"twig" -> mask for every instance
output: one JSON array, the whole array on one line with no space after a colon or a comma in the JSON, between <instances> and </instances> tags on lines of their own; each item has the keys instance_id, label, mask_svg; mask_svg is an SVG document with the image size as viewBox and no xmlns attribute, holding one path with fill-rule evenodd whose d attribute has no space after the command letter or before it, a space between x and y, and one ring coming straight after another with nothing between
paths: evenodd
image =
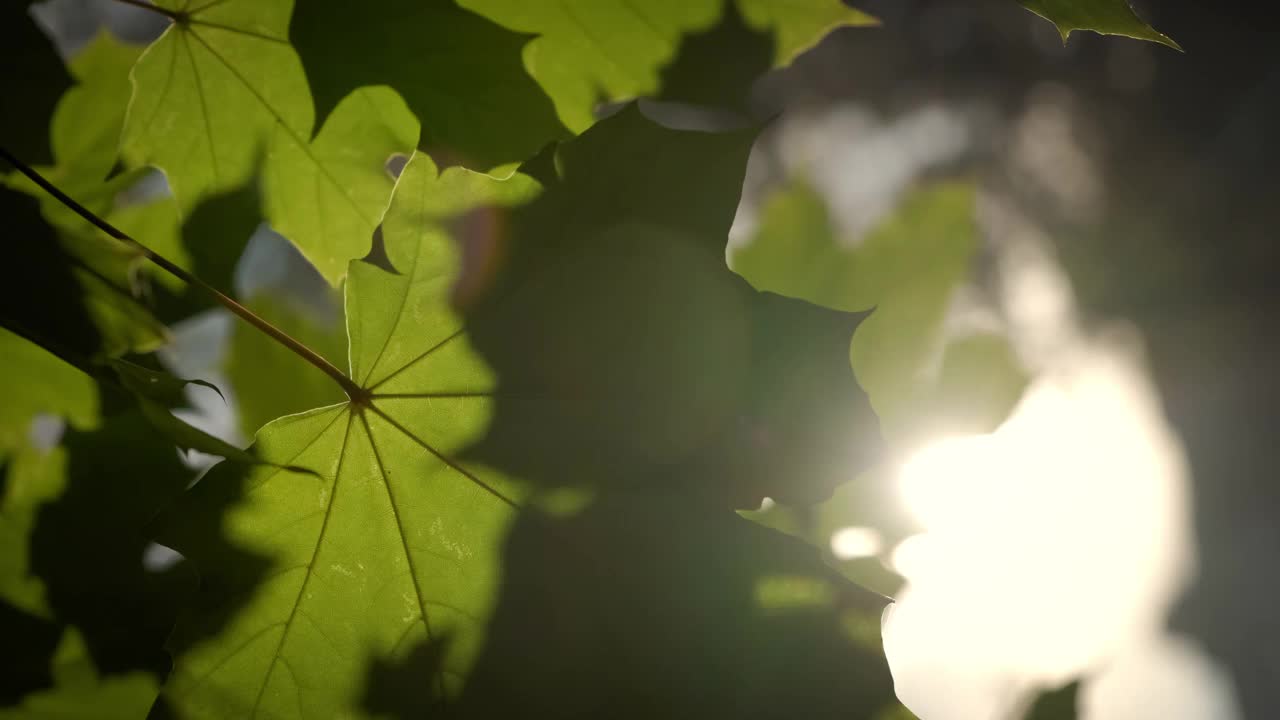
<instances>
[{"instance_id":1,"label":"twig","mask_svg":"<svg viewBox=\"0 0 1280 720\"><path fill-rule=\"evenodd\" d=\"M338 368L314 351L231 298L147 247L101 218L68 196L33 169L20 161L4 148L0 146L0 155L22 173L62 203L108 235L134 248L149 260L170 274L207 293L218 303L328 375L338 383L351 400L361 404L367 401L369 393Z\"/></svg>"}]
</instances>

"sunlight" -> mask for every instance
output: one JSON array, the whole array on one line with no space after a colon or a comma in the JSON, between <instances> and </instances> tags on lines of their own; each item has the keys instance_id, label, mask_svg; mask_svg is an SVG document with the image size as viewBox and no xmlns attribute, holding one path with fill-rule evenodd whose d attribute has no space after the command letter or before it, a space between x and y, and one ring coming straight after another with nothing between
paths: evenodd
<instances>
[{"instance_id":1,"label":"sunlight","mask_svg":"<svg viewBox=\"0 0 1280 720\"><path fill-rule=\"evenodd\" d=\"M991 435L945 438L918 450L902 465L897 484L904 504L925 531L895 547L890 560L909 583L884 623L886 648L901 695L916 712L931 718L1004 716L1029 689L1062 683L1119 655L1132 645L1161 633L1167 613L1192 566L1185 464L1178 442L1165 423L1154 392L1137 362L1116 348L1087 347L1059 370L1035 381L1009 419Z\"/></svg>"},{"instance_id":2,"label":"sunlight","mask_svg":"<svg viewBox=\"0 0 1280 720\"><path fill-rule=\"evenodd\" d=\"M879 555L883 546L883 541L879 532L873 528L858 526L849 526L841 528L833 533L830 542L832 554L841 560L868 557L873 557Z\"/></svg>"}]
</instances>

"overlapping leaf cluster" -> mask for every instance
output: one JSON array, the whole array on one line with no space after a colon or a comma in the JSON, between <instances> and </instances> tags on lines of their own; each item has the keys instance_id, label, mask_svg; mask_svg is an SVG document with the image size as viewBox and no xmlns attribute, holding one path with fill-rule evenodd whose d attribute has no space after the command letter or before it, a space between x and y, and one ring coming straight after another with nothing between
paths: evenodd
<instances>
[{"instance_id":1,"label":"overlapping leaf cluster","mask_svg":"<svg viewBox=\"0 0 1280 720\"><path fill-rule=\"evenodd\" d=\"M876 459L882 437L874 414L909 401L911 378L887 347L917 355L968 255L964 241L911 250L952 260L917 278L918 257L894 256L892 281L848 264L828 263L833 285L858 287L854 300L810 291L816 281L790 264L830 248L781 248L764 237L739 261L754 287L725 267L724 248L756 127L747 108L752 79L804 52L834 28L875 22L837 0L523 3L500 0L386 0L361 6L308 0L155 0L169 27L145 49L100 34L63 68L19 2L6 5L1 26L38 81L0 115L0 144L79 203L79 214L15 169L0 191L17 276L0 295L0 349L7 361L0 429L1 621L15 663L0 696L13 716L260 717L518 713L537 716L857 716L892 705L891 682L875 641L849 629L873 621L883 599L849 584L810 547L736 516L765 497L813 503ZM253 444L244 452L175 418L189 382L165 373L153 352L172 340L167 325L210 309L211 297L156 270L141 247L103 232L113 225L214 287L229 290L245 244L262 222L287 239L344 299L345 337L278 296L241 299L314 349L313 367L249 325L235 331L228 367ZM713 133L671 131L630 106L610 115L597 106L638 97L724 107L742 129ZM1150 37L1135 18L1093 25L1047 3L1023 3L1073 26ZM226 457L195 483L175 445ZM942 188L922 204L964 204L963 190ZM925 309L899 286L926 287Z\"/></svg>"}]
</instances>

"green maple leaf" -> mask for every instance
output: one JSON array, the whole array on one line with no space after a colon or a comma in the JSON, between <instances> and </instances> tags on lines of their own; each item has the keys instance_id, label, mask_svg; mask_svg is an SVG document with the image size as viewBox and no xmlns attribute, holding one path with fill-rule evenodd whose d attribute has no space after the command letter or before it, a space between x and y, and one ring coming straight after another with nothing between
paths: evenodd
<instances>
[{"instance_id":1,"label":"green maple leaf","mask_svg":"<svg viewBox=\"0 0 1280 720\"><path fill-rule=\"evenodd\" d=\"M290 0L231 0L194 6L189 0L166 0L156 5L175 19L172 25L141 57L133 70L134 93L122 136L122 156L133 166L152 164L164 170L180 207L190 208L203 196L241 187L254 175L263 154L267 219L300 248L332 284L339 281L350 259L366 255L394 184L384 165L392 155L409 152L418 142L418 123L395 92L385 87L356 90L340 103L314 138L314 108L301 63L288 40L288 26L293 4Z\"/></svg>"},{"instance_id":2,"label":"green maple leaf","mask_svg":"<svg viewBox=\"0 0 1280 720\"><path fill-rule=\"evenodd\" d=\"M277 420L260 430L255 448L261 459L312 468L319 476L225 462L198 484L162 537L200 566L204 588L197 620L180 625L175 636L177 663L164 695L177 712L194 716L316 716L355 706L360 696L361 668L371 657L392 656L430 634L453 631L472 640L454 646L439 681L455 690L475 653L499 570L496 546L523 492L503 477L452 459L487 423L493 377L468 348L448 299L459 256L438 218L484 200L525 198L537 185L520 177L504 182L456 168L439 175L427 156L417 155L404 171L383 230L388 256L400 275L359 261L352 266L346 291L352 377L372 394L368 398ZM234 496L238 488L246 496L226 515L209 514L209 495ZM246 569L243 554L270 558L276 569L262 578ZM224 633L208 638L207 622L229 616ZM235 548L217 543L219 524Z\"/></svg>"},{"instance_id":3,"label":"green maple leaf","mask_svg":"<svg viewBox=\"0 0 1280 720\"><path fill-rule=\"evenodd\" d=\"M525 173L502 180L456 167L439 172L427 156L415 155L403 172L382 230L387 259L396 272L354 261L346 289L351 376L361 390L348 402L277 420L260 430L254 452L265 462L310 468L311 476L266 466L219 465L186 496L160 536L199 566L203 585L198 611L175 632L176 667L163 695L181 715L310 716L352 711L364 695L360 670L371 659L401 660L422 643L450 640L438 653L431 685L437 695L456 696L482 646L501 571L501 542L514 516L536 487L547 485L613 485L635 454L619 456L610 469L595 462L618 444L599 449L561 420L601 420L616 429L616 418L558 416L556 403L575 401L553 377L517 376L511 367L521 361L495 343L515 317L548 334L519 352L527 360L553 349L534 365L610 367L602 360L619 352L566 309L558 300L583 297L573 288L536 307L510 291L524 284L591 283L593 269L610 269L605 285L634 274L601 304L628 308L621 327L647 326L644 358L679 357L648 378L632 363L621 366L628 393L648 393L679 403L667 409L667 420L683 426L685 415L736 424L736 413L766 408L788 419L807 409L788 402L798 392L751 392L751 381L827 378L829 365L841 369L847 388L854 388L846 352L855 317L755 292L726 268L722 252L754 132L714 135L673 131L653 125L631 107L566 145L552 163L562 173L545 192ZM753 464L776 469L761 452L793 460L793 448L744 449L736 429L699 427L704 446L683 449L664 443L679 434L655 425L655 406L643 407L645 436L622 439L631 450L651 443L664 458L683 462L658 481L703 494L697 473L722 474L728 485L751 484ZM544 418L574 450L563 478L523 480L540 469L498 430L523 423L528 397L538 399ZM738 340L782 324L801 341L791 364ZM615 246L610 237L657 239L666 236L678 245L693 237L696 244L633 267L643 248ZM731 383L708 395L716 407L710 414L679 391L714 379L725 361L743 364ZM720 296L709 315L681 302L646 312L652 288L675 290L677 298ZM686 346L694 332L713 334L722 320L733 342ZM472 287L458 274L459 254L452 234L470 244ZM246 570L245 554L271 562L267 574ZM215 514L206 508L230 497L240 500L229 513ZM450 303L453 297L468 307L466 325ZM778 481L804 487L805 471ZM662 265L663 259L689 261L691 269ZM570 261L568 274L556 274L557 258ZM673 310L698 319L681 326ZM856 438L839 433L837 444L854 445ZM823 361L802 360L816 346ZM789 339L772 336L773 345L790 348ZM714 490L715 505L725 507L724 493ZM785 427L775 426L775 436L792 439ZM205 623L227 628L214 636ZM758 502L760 487L745 491ZM732 355L745 350L754 362Z\"/></svg>"},{"instance_id":4,"label":"green maple leaf","mask_svg":"<svg viewBox=\"0 0 1280 720\"><path fill-rule=\"evenodd\" d=\"M142 51L141 47L119 41L107 31L100 31L67 65L77 83L61 96L48 128L55 161L55 170L47 176L67 192L78 194L81 190L79 183L97 183L107 178L117 161L119 141L130 94L129 73Z\"/></svg>"},{"instance_id":5,"label":"green maple leaf","mask_svg":"<svg viewBox=\"0 0 1280 720\"><path fill-rule=\"evenodd\" d=\"M1152 28L1135 14L1128 0L1018 0L1022 6L1053 23L1059 31L1064 43L1072 31L1084 30L1145 40L1162 44L1177 50L1182 49L1174 40Z\"/></svg>"},{"instance_id":6,"label":"green maple leaf","mask_svg":"<svg viewBox=\"0 0 1280 720\"><path fill-rule=\"evenodd\" d=\"M674 58L682 35L704 31L716 24L723 9L723 0L688 0L636 3L621 0L530 3L519 0L461 0L461 5L516 31L538 34L525 51L526 67L555 103L558 114L570 129L579 133L594 122L593 111L598 101L628 99L658 92L660 70ZM874 24L873 18L836 0L805 0L783 4L765 0L739 0L736 5L748 26L758 31L772 31L775 38L773 64L783 66L838 26Z\"/></svg>"}]
</instances>

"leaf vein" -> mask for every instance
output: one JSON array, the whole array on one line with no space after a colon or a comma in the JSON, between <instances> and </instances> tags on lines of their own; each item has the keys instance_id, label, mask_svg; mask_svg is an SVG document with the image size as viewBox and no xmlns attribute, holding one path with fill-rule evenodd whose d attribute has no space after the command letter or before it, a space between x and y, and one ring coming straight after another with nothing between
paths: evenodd
<instances>
[{"instance_id":1,"label":"leaf vein","mask_svg":"<svg viewBox=\"0 0 1280 720\"><path fill-rule=\"evenodd\" d=\"M423 596L399 507L381 456L367 419L362 412L360 417L378 466L393 514L410 574L410 581L414 589L428 641L432 641L434 637L432 633L429 618L427 612L427 604ZM437 677L440 692L443 699L444 688L442 679Z\"/></svg>"},{"instance_id":2,"label":"leaf vein","mask_svg":"<svg viewBox=\"0 0 1280 720\"><path fill-rule=\"evenodd\" d=\"M374 219L367 217L360 206L348 192L345 186L330 174L328 167L319 161L313 153L309 140L301 138L297 131L286 122L276 110L240 72L206 40L192 30L189 35L199 41L254 97L258 102L276 121L299 147L303 154L316 168L319 174L323 176L351 206L355 212L367 222L374 223Z\"/></svg>"},{"instance_id":3,"label":"leaf vein","mask_svg":"<svg viewBox=\"0 0 1280 720\"><path fill-rule=\"evenodd\" d=\"M519 509L518 504L494 488L478 478L474 474L440 452L415 435L393 418L374 405L369 405L370 409L394 427L411 440L426 450L467 479L514 509Z\"/></svg>"},{"instance_id":4,"label":"leaf vein","mask_svg":"<svg viewBox=\"0 0 1280 720\"><path fill-rule=\"evenodd\" d=\"M263 696L277 661L281 656L282 648L300 608L305 592L314 573L309 571L304 577L276 647L272 654L271 663L255 698L250 717L256 717ZM342 466L345 460L351 429L350 410L347 414L348 421L343 443L340 451L332 489L330 491L323 521L310 559L307 564L308 570L313 568L330 521L338 490Z\"/></svg>"}]
</instances>

